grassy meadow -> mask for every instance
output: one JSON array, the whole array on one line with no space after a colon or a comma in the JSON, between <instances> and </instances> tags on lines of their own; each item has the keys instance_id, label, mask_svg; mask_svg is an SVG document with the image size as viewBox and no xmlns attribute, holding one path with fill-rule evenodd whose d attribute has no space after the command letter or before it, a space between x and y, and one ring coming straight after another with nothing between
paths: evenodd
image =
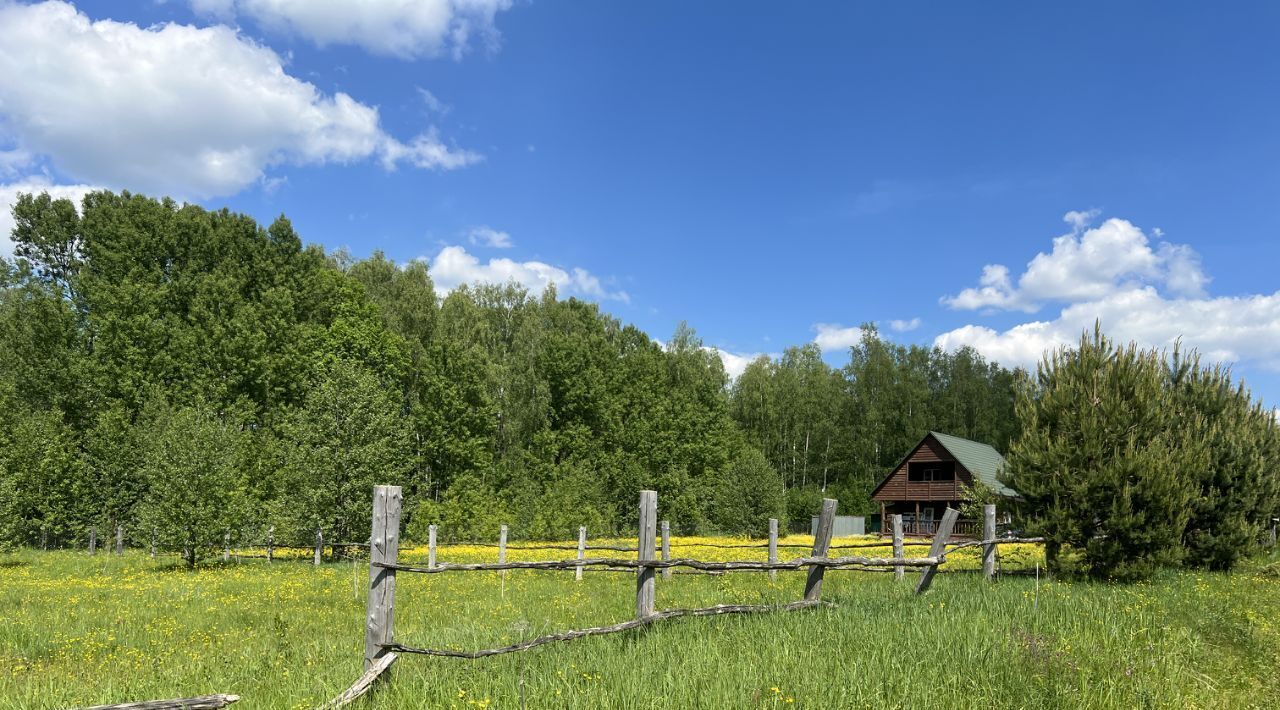
<instances>
[{"instance_id":1,"label":"grassy meadow","mask_svg":"<svg viewBox=\"0 0 1280 710\"><path fill-rule=\"evenodd\" d=\"M479 661L402 655L384 685L357 707L554 708L779 707L1271 707L1280 702L1280 578L1258 561L1233 574L1168 571L1145 583L1126 585L1041 581L1012 575L988 585L976 573L976 549L954 553L929 593L919 598L890 574L830 571L823 592L832 607L797 612L668 621L640 631L562 643ZM361 673L367 565L340 560L316 568L302 560L218 562L187 572L172 556L153 560L140 550L120 558L101 553L21 551L0 557L0 708L51 708L224 692L242 696L235 708L308 708L340 692ZM496 646L540 634L625 620L634 612L634 575L593 571L576 583L571 572L510 571L398 576L396 638L408 645L468 649ZM783 572L772 583L764 573L658 578L658 608L790 601L800 597L804 574ZM680 544L734 540L678 537L672 555L716 559L763 559L764 551L685 547ZM491 547L443 546L440 561L493 561L497 551ZM1030 545L1005 550L1005 570L1033 565L1040 552ZM572 557L572 552L509 551L510 560ZM409 548L401 560L425 561L425 548Z\"/></svg>"}]
</instances>

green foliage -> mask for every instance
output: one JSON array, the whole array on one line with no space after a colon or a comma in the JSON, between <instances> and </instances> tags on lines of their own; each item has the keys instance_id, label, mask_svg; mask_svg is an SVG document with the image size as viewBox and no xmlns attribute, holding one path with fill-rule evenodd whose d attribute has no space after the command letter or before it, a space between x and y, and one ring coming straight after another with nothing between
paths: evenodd
<instances>
[{"instance_id":1,"label":"green foliage","mask_svg":"<svg viewBox=\"0 0 1280 710\"><path fill-rule=\"evenodd\" d=\"M723 533L760 536L767 532L769 518L785 519L786 507L786 490L780 477L761 452L752 447L742 446L713 491L709 522L713 528Z\"/></svg>"},{"instance_id":2,"label":"green foliage","mask_svg":"<svg viewBox=\"0 0 1280 710\"><path fill-rule=\"evenodd\" d=\"M370 492L375 484L403 485L410 461L409 428L391 391L365 366L346 359L336 358L321 367L301 406L286 416L281 431L286 484L279 493L284 504L280 512L288 525L283 529L297 541L314 540L314 531L320 527L327 540L349 542L365 540L371 522Z\"/></svg>"},{"instance_id":3,"label":"green foliage","mask_svg":"<svg viewBox=\"0 0 1280 710\"><path fill-rule=\"evenodd\" d=\"M184 561L191 567L222 545L226 531L236 531L252 512L244 471L249 439L239 425L220 417L203 405L173 407L160 400L152 400L147 413L147 424L141 473L148 485L146 496L139 505L138 521L141 529L154 532L164 547L182 551Z\"/></svg>"},{"instance_id":4,"label":"green foliage","mask_svg":"<svg viewBox=\"0 0 1280 710\"><path fill-rule=\"evenodd\" d=\"M1200 368L1198 358L1185 359L1177 349L1169 362L1158 352L1114 345L1097 328L1074 348L1064 348L1045 358L1035 379L1020 391L1016 408L1024 430L1009 452L1004 481L1021 494L1020 518L1027 531L1047 537L1050 565L1057 564L1057 551L1069 546L1078 552L1085 571L1093 577L1131 578L1149 576L1156 567L1180 562L1227 569L1256 545L1269 511L1276 511L1276 427L1273 417L1253 403L1245 390L1232 387L1225 370Z\"/></svg>"}]
</instances>

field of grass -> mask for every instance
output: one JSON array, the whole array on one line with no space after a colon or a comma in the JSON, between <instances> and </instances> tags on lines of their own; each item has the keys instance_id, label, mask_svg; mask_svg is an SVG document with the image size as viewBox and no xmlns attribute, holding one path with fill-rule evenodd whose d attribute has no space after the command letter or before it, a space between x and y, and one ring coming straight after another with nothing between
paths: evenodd
<instances>
[{"instance_id":1,"label":"field of grass","mask_svg":"<svg viewBox=\"0 0 1280 710\"><path fill-rule=\"evenodd\" d=\"M914 573L900 584L889 574L829 571L823 595L833 606L797 612L669 621L634 632L584 639L478 661L404 655L364 707L573 707L577 708L756 707L1273 707L1280 702L1280 579L1255 564L1233 574L1169 572L1137 585L1048 582L1010 575L991 585L972 573L941 574L924 597L912 595ZM235 708L307 708L340 692L361 673L367 565L345 561L315 567L300 561L215 563L189 573L172 558L151 559L139 550L124 555L24 551L0 557L0 708L48 708L225 692L242 696ZM398 576L396 638L408 645L468 649L496 646L545 633L622 621L634 613L634 574L595 572L576 583L571 572L517 571ZM718 575L658 578L658 608L734 603L780 603L800 598L804 573ZM765 551L675 547L673 555L713 559L762 559ZM442 547L440 561L493 561L493 547ZM1005 569L1033 564L1039 551L1028 545L1008 552ZM510 551L509 559L571 558L572 552ZM948 558L952 570L976 568L976 551L967 550ZM401 560L426 560L425 548L403 550ZM733 541L681 538L676 543Z\"/></svg>"}]
</instances>

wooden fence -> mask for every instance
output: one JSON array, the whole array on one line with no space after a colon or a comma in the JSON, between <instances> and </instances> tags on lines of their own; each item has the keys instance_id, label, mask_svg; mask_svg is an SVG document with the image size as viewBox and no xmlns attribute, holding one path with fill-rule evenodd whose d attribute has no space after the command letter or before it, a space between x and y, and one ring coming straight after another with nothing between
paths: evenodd
<instances>
[{"instance_id":1,"label":"wooden fence","mask_svg":"<svg viewBox=\"0 0 1280 710\"><path fill-rule=\"evenodd\" d=\"M893 516L893 557L833 556L831 550L885 546L878 542L831 545L837 500L823 499L816 536L807 556L780 562L777 541L777 520L770 521L768 542L739 544L693 543L689 546L736 548L768 548L768 561L711 561L670 557L670 524L657 521L657 492L641 490L638 511L638 535L636 548L608 545L586 545L586 528L580 528L577 545L521 546L517 549L576 550L574 559L515 562L507 561L506 525L500 532L497 563L450 563L437 561L435 525L429 528L428 563L423 567L398 562L402 497L400 486L377 486L374 491L370 554L370 578L365 629L364 676L330 705L336 707L360 696L400 653L473 659L526 650L550 643L631 630L673 618L801 610L821 605L823 581L828 570L893 571L900 580L908 569L920 571L916 594L927 592L948 551L948 543L959 513L949 508L939 523L932 542L905 542L901 516ZM635 617L620 623L554 633L495 648L466 651L419 647L397 641L394 629L396 573L435 574L477 571L519 570L574 570L578 580L586 569L605 569L635 572ZM657 608L657 571L661 570L664 577L677 568L693 573L721 573L743 571L807 571L803 598L778 605L723 604L702 608ZM995 506L985 506L982 540L951 546L952 550L981 544L984 576L995 577L997 545L1012 542L1031 542L1037 539L995 539ZM586 557L587 550L636 551L636 558ZM930 545L925 557L906 557L903 552L906 545ZM658 546L658 529L663 534Z\"/></svg>"}]
</instances>

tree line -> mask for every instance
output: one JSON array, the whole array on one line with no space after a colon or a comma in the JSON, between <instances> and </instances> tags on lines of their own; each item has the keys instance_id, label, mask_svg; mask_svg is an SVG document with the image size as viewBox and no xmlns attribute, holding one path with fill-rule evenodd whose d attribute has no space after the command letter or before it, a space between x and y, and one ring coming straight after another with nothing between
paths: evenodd
<instances>
[{"instance_id":1,"label":"tree line","mask_svg":"<svg viewBox=\"0 0 1280 710\"><path fill-rule=\"evenodd\" d=\"M889 341L869 323L843 366L830 367L813 344L758 359L731 383L718 356L684 323L663 343L582 301L507 285L471 285L438 295L425 263L395 263L378 252L363 260L305 244L284 216L263 227L246 215L104 190L80 203L24 194L14 206L14 259L0 259L0 545L81 542L89 529L124 525L138 544L154 535L193 563L229 530L237 542L255 542L273 525L279 541L360 541L368 532L370 486L381 482L405 489L408 535L420 537L432 522L454 539L488 539L505 522L516 538L569 539L581 524L605 535L633 527L636 490L662 490L663 515L679 533L761 534L771 516L805 531L821 497L837 497L844 513L871 513L870 489L926 431L941 430L1009 451L1011 484L1026 495L1019 511L1028 529L1051 531L1059 548L1091 551L1150 537L1151 552L1125 558L1231 565L1274 505L1275 423L1223 369L1202 367L1193 357L1133 351L1132 357L1165 379L1150 392L1118 378L1103 410L1090 403L1114 368L1131 378L1140 367L1114 354L1100 355L1082 345L1047 358L1036 377L988 362L969 348L953 352ZM1119 531L1109 516L1147 521L1164 516L1176 529ZM1123 454L1152 456L1167 451L1156 470L1120 462ZM1091 501L1067 512L1063 496ZM1167 488L1167 508L1147 507ZM1213 512L1229 502L1241 517ZM1144 436L1171 444L1142 446Z\"/></svg>"}]
</instances>

